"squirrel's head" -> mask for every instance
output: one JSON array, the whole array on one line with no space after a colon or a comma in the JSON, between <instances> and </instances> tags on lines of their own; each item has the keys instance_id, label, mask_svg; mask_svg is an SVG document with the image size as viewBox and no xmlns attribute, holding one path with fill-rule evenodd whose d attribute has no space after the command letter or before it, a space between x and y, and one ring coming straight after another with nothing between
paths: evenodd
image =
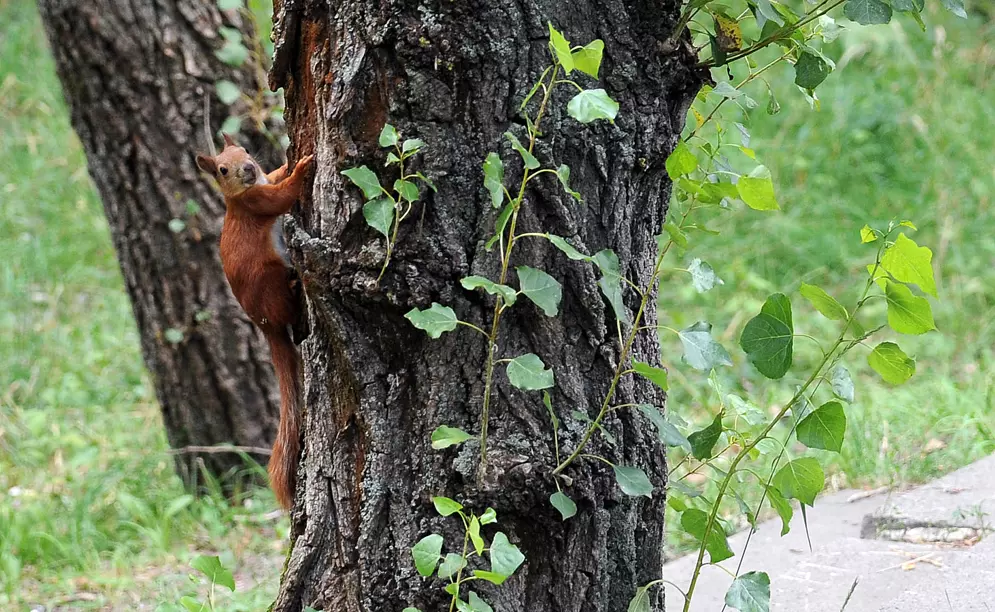
<instances>
[{"instance_id":1,"label":"squirrel's head","mask_svg":"<svg viewBox=\"0 0 995 612\"><path fill-rule=\"evenodd\" d=\"M223 134L225 145L224 149L215 157L200 155L196 156L196 163L201 170L214 176L220 185L222 192L225 196L233 196L237 195L254 185L266 182L266 177L258 163L241 147L236 144L229 135Z\"/></svg>"}]
</instances>

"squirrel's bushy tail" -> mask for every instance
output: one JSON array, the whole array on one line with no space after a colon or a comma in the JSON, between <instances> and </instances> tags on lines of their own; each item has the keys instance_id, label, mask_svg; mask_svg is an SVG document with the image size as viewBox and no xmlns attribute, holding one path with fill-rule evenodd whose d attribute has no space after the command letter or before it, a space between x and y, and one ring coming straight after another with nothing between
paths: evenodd
<instances>
[{"instance_id":1,"label":"squirrel's bushy tail","mask_svg":"<svg viewBox=\"0 0 995 612\"><path fill-rule=\"evenodd\" d=\"M286 509L290 508L294 500L298 464L300 456L300 441L301 417L300 360L296 348L288 331L282 330L267 333L273 364L278 377L281 399L280 419L277 437L273 447L268 469L272 487L281 506Z\"/></svg>"}]
</instances>

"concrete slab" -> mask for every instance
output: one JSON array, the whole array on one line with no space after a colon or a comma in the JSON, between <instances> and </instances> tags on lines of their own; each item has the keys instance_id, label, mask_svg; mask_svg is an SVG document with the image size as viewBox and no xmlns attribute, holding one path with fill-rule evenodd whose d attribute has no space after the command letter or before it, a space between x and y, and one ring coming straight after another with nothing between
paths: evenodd
<instances>
[{"instance_id":1,"label":"concrete slab","mask_svg":"<svg viewBox=\"0 0 995 612\"><path fill-rule=\"evenodd\" d=\"M971 566L981 561L966 558L972 549L935 545L863 539L859 536L864 517L879 508L887 497L882 495L861 499L853 503L847 501L854 491L844 491L819 499L807 515L814 550L809 551L802 523L797 514L791 533L781 538L779 519L762 523L753 538L742 571L763 570L771 577L771 610L797 612L836 612L840 609L855 578L860 580L845 612L876 612L903 595L913 597L919 587L964 588L949 568ZM738 555L720 564L729 572L708 565L701 573L691 608L694 612L717 612L721 609L747 535L745 531L730 538L730 546ZM692 555L665 564L664 577L686 589L696 560ZM674 588L667 585L668 610L682 610L683 598ZM971 575L983 585L987 585L987 575ZM921 608L891 608L891 610L917 610ZM930 610L948 610L946 605Z\"/></svg>"},{"instance_id":2,"label":"concrete slab","mask_svg":"<svg viewBox=\"0 0 995 612\"><path fill-rule=\"evenodd\" d=\"M983 540L965 553L951 558L951 564L941 569L942 577L937 580L923 580L882 608L882 612L930 612L952 610L959 612L995 612L995 536Z\"/></svg>"},{"instance_id":3,"label":"concrete slab","mask_svg":"<svg viewBox=\"0 0 995 612\"><path fill-rule=\"evenodd\" d=\"M974 542L991 528L992 516L995 512L995 454L949 474L933 482L890 498L876 511L864 519L862 537L911 542Z\"/></svg>"}]
</instances>

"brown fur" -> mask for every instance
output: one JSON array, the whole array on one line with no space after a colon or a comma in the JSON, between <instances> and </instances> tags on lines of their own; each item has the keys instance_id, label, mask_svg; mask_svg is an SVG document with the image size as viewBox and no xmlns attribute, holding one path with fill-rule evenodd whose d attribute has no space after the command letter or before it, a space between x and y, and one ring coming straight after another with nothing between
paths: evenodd
<instances>
[{"instance_id":1,"label":"brown fur","mask_svg":"<svg viewBox=\"0 0 995 612\"><path fill-rule=\"evenodd\" d=\"M222 230L220 250L224 271L234 295L246 313L267 338L280 387L281 407L278 434L269 463L271 485L281 506L288 509L293 502L300 448L300 359L291 335L291 328L299 322L302 308L291 287L291 272L274 247L271 230L278 217L288 212L301 193L306 174L312 164L312 156L303 157L290 172L286 165L266 175L249 154L224 134L226 146L216 157L197 155L197 166L217 179L225 199L226 212Z\"/></svg>"}]
</instances>

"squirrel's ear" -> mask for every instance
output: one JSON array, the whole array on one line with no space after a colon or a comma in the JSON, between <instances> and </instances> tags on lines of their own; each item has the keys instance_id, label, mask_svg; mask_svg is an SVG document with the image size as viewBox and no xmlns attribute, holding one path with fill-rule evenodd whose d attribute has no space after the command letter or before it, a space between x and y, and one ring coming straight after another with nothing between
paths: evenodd
<instances>
[{"instance_id":1,"label":"squirrel's ear","mask_svg":"<svg viewBox=\"0 0 995 612\"><path fill-rule=\"evenodd\" d=\"M235 142L233 140L228 134L224 133L222 134L226 147L233 146L231 147L237 146Z\"/></svg>"},{"instance_id":2,"label":"squirrel's ear","mask_svg":"<svg viewBox=\"0 0 995 612\"><path fill-rule=\"evenodd\" d=\"M214 158L203 155L196 155L196 164L201 170L213 176L217 174L217 166Z\"/></svg>"}]
</instances>

